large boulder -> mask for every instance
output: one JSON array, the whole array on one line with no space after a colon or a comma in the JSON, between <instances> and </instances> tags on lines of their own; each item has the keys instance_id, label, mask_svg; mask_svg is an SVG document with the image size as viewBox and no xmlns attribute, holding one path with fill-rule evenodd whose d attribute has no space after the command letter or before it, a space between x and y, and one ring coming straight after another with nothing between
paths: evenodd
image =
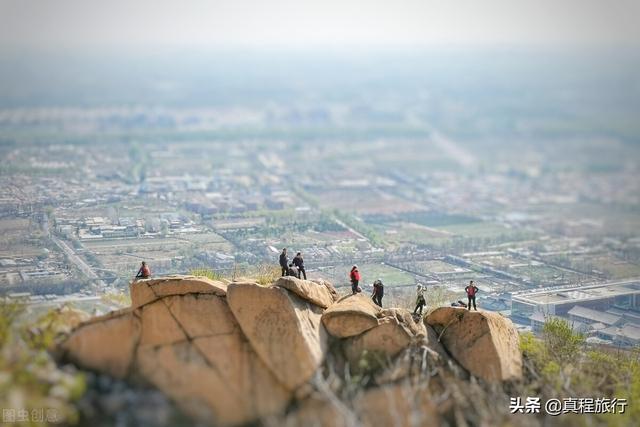
<instances>
[{"instance_id":1,"label":"large boulder","mask_svg":"<svg viewBox=\"0 0 640 427\"><path fill-rule=\"evenodd\" d=\"M382 309L377 315L377 325L357 336L345 339L346 358L352 362L356 362L365 351L387 358L392 358L412 344L423 345L430 345L435 344L436 348L441 345L431 339L423 322L416 322L409 310L398 308Z\"/></svg>"},{"instance_id":2,"label":"large boulder","mask_svg":"<svg viewBox=\"0 0 640 427\"><path fill-rule=\"evenodd\" d=\"M184 331L178 324L175 318L169 310L163 299L159 299L151 303L146 304L137 310L141 318L143 326L139 344L143 346L161 346L188 340L188 338Z\"/></svg>"},{"instance_id":3,"label":"large boulder","mask_svg":"<svg viewBox=\"0 0 640 427\"><path fill-rule=\"evenodd\" d=\"M380 324L358 336L347 339L345 343L346 358L352 362L357 362L361 356L365 351L386 358L390 358L396 355L411 344L413 336L412 332L402 323L398 321L395 317L386 317L380 321Z\"/></svg>"},{"instance_id":4,"label":"large boulder","mask_svg":"<svg viewBox=\"0 0 640 427\"><path fill-rule=\"evenodd\" d=\"M497 313L484 311L468 311L462 308L442 307L430 312L425 319L426 323L434 328L444 346L454 359L473 375L491 382L518 379L522 377L522 356L519 346L518 333L510 320Z\"/></svg>"},{"instance_id":5,"label":"large boulder","mask_svg":"<svg viewBox=\"0 0 640 427\"><path fill-rule=\"evenodd\" d=\"M392 317L396 318L398 322L402 324L409 329L413 336L420 337L425 337L427 333L427 329L422 321L416 321L413 314L409 310L401 308L388 308L382 310L380 316L384 317L382 318Z\"/></svg>"},{"instance_id":6,"label":"large boulder","mask_svg":"<svg viewBox=\"0 0 640 427\"><path fill-rule=\"evenodd\" d=\"M156 297L145 301L134 310L128 309L90 320L76 328L61 345L67 359L83 367L109 374L116 377L150 383L172 398L188 414L205 421L224 426L252 423L262 418L282 413L292 399L292 393L281 383L253 349L243 333L226 302L226 284L223 292L217 286L200 279L179 281L172 278L142 285ZM146 297L150 294L140 293Z\"/></svg>"},{"instance_id":7,"label":"large boulder","mask_svg":"<svg viewBox=\"0 0 640 427\"><path fill-rule=\"evenodd\" d=\"M291 393L287 391L253 350L242 333L229 310L226 306L216 316L220 326L212 334L195 338L191 340L163 346L141 346L136 360L140 375L175 400L186 413L215 425L237 425L252 422L264 417L281 413L291 400ZM181 303L175 301L173 307Z\"/></svg>"},{"instance_id":8,"label":"large boulder","mask_svg":"<svg viewBox=\"0 0 640 427\"><path fill-rule=\"evenodd\" d=\"M382 309L373 303L372 299L361 293L345 296L329 307L322 316L322 321L326 329L332 336L340 338L345 338L359 335L379 325L379 318L382 314Z\"/></svg>"},{"instance_id":9,"label":"large boulder","mask_svg":"<svg viewBox=\"0 0 640 427\"><path fill-rule=\"evenodd\" d=\"M340 297L336 289L331 282L328 281L323 279L311 279L310 281L322 286L326 287L329 293L331 294L333 302L336 302Z\"/></svg>"},{"instance_id":10,"label":"large boulder","mask_svg":"<svg viewBox=\"0 0 640 427\"><path fill-rule=\"evenodd\" d=\"M154 301L160 297L175 295L194 294L212 294L225 297L227 285L225 282L211 280L206 277L178 275L165 277L135 280L130 285L130 293L132 304L132 308L137 308L143 305Z\"/></svg>"},{"instance_id":11,"label":"large boulder","mask_svg":"<svg viewBox=\"0 0 640 427\"><path fill-rule=\"evenodd\" d=\"M227 298L231 310L245 335L257 353L278 379L290 390L295 390L310 379L322 363L326 349L326 334L321 324L323 308L301 298L297 294L279 286L265 286L246 284L231 284L228 289ZM306 286L308 282L295 280L296 285ZM318 285L311 283L311 286L318 287ZM284 282L279 280L276 285Z\"/></svg>"},{"instance_id":12,"label":"large boulder","mask_svg":"<svg viewBox=\"0 0 640 427\"><path fill-rule=\"evenodd\" d=\"M72 362L89 369L103 372L117 378L125 378L131 371L137 345L139 341L141 327L138 313L135 313L129 309L124 309L91 319L79 325L74 331L61 345L59 349L64 357Z\"/></svg>"},{"instance_id":13,"label":"large boulder","mask_svg":"<svg viewBox=\"0 0 640 427\"><path fill-rule=\"evenodd\" d=\"M288 290L303 299L323 308L326 308L333 304L337 299L337 294L332 294L331 290L333 287L326 281L318 282L303 280L290 276L286 276L278 279L274 284L276 286Z\"/></svg>"}]
</instances>

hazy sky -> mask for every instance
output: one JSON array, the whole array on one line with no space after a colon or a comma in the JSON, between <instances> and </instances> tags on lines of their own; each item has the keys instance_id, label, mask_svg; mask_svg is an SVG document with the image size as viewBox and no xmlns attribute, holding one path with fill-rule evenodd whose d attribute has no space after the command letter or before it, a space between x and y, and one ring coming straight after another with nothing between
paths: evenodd
<instances>
[{"instance_id":1,"label":"hazy sky","mask_svg":"<svg viewBox=\"0 0 640 427\"><path fill-rule=\"evenodd\" d=\"M299 0L0 0L0 46L58 48L100 46L182 45L201 46L247 45L252 46L366 45L373 46L389 45L512 44L541 45L555 44L566 45L640 45L640 0Z\"/></svg>"}]
</instances>

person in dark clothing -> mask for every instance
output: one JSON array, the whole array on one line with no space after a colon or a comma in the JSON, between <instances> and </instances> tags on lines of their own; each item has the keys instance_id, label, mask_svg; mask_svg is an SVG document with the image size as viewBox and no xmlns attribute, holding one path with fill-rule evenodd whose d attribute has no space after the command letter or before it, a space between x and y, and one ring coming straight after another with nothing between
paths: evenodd
<instances>
[{"instance_id":1,"label":"person in dark clothing","mask_svg":"<svg viewBox=\"0 0 640 427\"><path fill-rule=\"evenodd\" d=\"M289 261L288 263L287 249L285 248L284 247L279 257L279 263L281 267L282 271L282 276L286 276L288 271L288 267Z\"/></svg>"},{"instance_id":2,"label":"person in dark clothing","mask_svg":"<svg viewBox=\"0 0 640 427\"><path fill-rule=\"evenodd\" d=\"M296 268L295 267L293 263L290 263L288 266L286 275L298 278L299 276L299 270Z\"/></svg>"},{"instance_id":3,"label":"person in dark clothing","mask_svg":"<svg viewBox=\"0 0 640 427\"><path fill-rule=\"evenodd\" d=\"M302 278L300 277L301 273L306 281L307 278L305 269L303 257L299 251L293 259L293 263L298 269L298 278Z\"/></svg>"},{"instance_id":4,"label":"person in dark clothing","mask_svg":"<svg viewBox=\"0 0 640 427\"><path fill-rule=\"evenodd\" d=\"M374 302L375 303L380 307L382 307L382 298L384 295L384 287L382 282L381 279L377 279L373 284L373 289L372 298Z\"/></svg>"},{"instance_id":5,"label":"person in dark clothing","mask_svg":"<svg viewBox=\"0 0 640 427\"><path fill-rule=\"evenodd\" d=\"M350 279L352 287L352 294L355 294L361 291L360 287L359 289L360 274L357 265L354 265L351 270L350 273Z\"/></svg>"},{"instance_id":6,"label":"person in dark clothing","mask_svg":"<svg viewBox=\"0 0 640 427\"><path fill-rule=\"evenodd\" d=\"M136 279L141 278L147 278L151 276L151 273L149 268L147 264L143 261L139 270L136 276Z\"/></svg>"},{"instance_id":7,"label":"person in dark clothing","mask_svg":"<svg viewBox=\"0 0 640 427\"><path fill-rule=\"evenodd\" d=\"M475 285L472 279L469 284L465 289L466 292L468 297L468 302L467 309L470 310L471 308L471 304L473 303L474 310L477 311L476 304L476 294L479 290Z\"/></svg>"},{"instance_id":8,"label":"person in dark clothing","mask_svg":"<svg viewBox=\"0 0 640 427\"><path fill-rule=\"evenodd\" d=\"M417 293L416 306L413 313L422 315L423 308L426 306L426 301L424 295L425 288L424 288L422 284L418 283L417 288Z\"/></svg>"}]
</instances>

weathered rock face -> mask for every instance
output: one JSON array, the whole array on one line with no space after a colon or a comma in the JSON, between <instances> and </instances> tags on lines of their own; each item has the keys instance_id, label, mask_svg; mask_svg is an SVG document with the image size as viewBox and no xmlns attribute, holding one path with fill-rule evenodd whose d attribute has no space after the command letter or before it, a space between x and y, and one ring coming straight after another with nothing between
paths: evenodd
<instances>
[{"instance_id":1,"label":"weathered rock face","mask_svg":"<svg viewBox=\"0 0 640 427\"><path fill-rule=\"evenodd\" d=\"M427 340L427 329L422 322L416 323L408 310L395 308L391 309L382 309L376 305L365 295L358 294L344 297L324 312L322 319L324 324L330 334L337 338L342 338L347 358L351 363L356 362L365 351L375 353L386 358L391 358L413 343Z\"/></svg>"},{"instance_id":2,"label":"weathered rock face","mask_svg":"<svg viewBox=\"0 0 640 427\"><path fill-rule=\"evenodd\" d=\"M329 307L324 313L322 317L322 321L326 329L332 336L340 338L345 338L359 335L368 330L373 328L379 324L379 316L381 316L382 309L374 304L372 300L363 294L358 294L345 296Z\"/></svg>"},{"instance_id":3,"label":"weathered rock face","mask_svg":"<svg viewBox=\"0 0 640 427\"><path fill-rule=\"evenodd\" d=\"M511 321L497 313L482 311L468 311L462 308L446 307L441 307L428 314L425 320L427 324L432 326L441 337L441 342L454 359L472 374L487 381L501 381L522 378L522 357L519 347L518 334Z\"/></svg>"},{"instance_id":4,"label":"weathered rock face","mask_svg":"<svg viewBox=\"0 0 640 427\"><path fill-rule=\"evenodd\" d=\"M169 297L174 300L166 303L171 314L171 320L177 323L172 328L181 330L189 339L162 345L140 345L136 362L141 376L173 398L185 411L201 419L209 420L221 425L236 425L252 421L268 414L279 414L289 402L291 395L252 349L223 299L214 295L204 295L197 299L193 295ZM146 311L157 304L164 305L166 300L160 300L142 310ZM206 309L192 310L193 307L203 305ZM200 317L204 322L193 322Z\"/></svg>"},{"instance_id":5,"label":"weathered rock face","mask_svg":"<svg viewBox=\"0 0 640 427\"><path fill-rule=\"evenodd\" d=\"M372 352L385 357L390 358L396 355L411 344L413 336L412 332L403 324L394 317L388 317L381 320L380 324L358 336L348 339L345 343L346 356L352 362L356 362L365 351Z\"/></svg>"},{"instance_id":6,"label":"weathered rock face","mask_svg":"<svg viewBox=\"0 0 640 427\"><path fill-rule=\"evenodd\" d=\"M174 295L197 294L214 294L220 296L226 296L227 284L221 281L213 281L205 277L187 276L181 276L177 275L162 278L142 279L133 282L130 286L130 292L132 303L132 308L137 308L147 303L155 301L157 298Z\"/></svg>"},{"instance_id":7,"label":"weathered rock face","mask_svg":"<svg viewBox=\"0 0 640 427\"><path fill-rule=\"evenodd\" d=\"M231 310L248 340L264 362L282 383L290 390L294 390L308 381L322 363L326 349L326 334L321 324L322 308L313 302L323 303L319 292L326 292L324 286L296 279L279 279L274 286L267 287L247 284L231 284L228 289L227 299ZM292 293L287 289L296 289ZM300 298L304 296L307 300Z\"/></svg>"},{"instance_id":8,"label":"weathered rock face","mask_svg":"<svg viewBox=\"0 0 640 427\"><path fill-rule=\"evenodd\" d=\"M83 367L103 372L118 378L151 384L173 399L187 414L217 426L236 426L271 421L276 425L363 426L437 426L440 420L431 396L449 396L446 378L469 378L452 358L474 375L487 380L512 379L521 375L521 359L516 331L509 321L494 313L470 313L452 308L442 308L430 313L425 322L416 323L407 309L380 309L365 295L348 296L338 300L333 286L327 282L283 278L266 287L248 279L238 282L218 282L191 276L178 276L161 279L140 280L131 285L132 307L80 323L60 346L69 360ZM336 377L342 368L353 367L366 350L383 355L386 361L380 366L372 365L370 380L360 395L354 395L342 378ZM327 356L328 340L337 351ZM453 365L457 368L448 370L447 377L440 374ZM438 340L440 333L445 349ZM330 378L336 382L323 382Z\"/></svg>"},{"instance_id":9,"label":"weathered rock face","mask_svg":"<svg viewBox=\"0 0 640 427\"><path fill-rule=\"evenodd\" d=\"M380 316L384 318L395 318L397 322L408 328L412 335L416 337L425 337L427 333L427 329L425 324L420 321L416 322L411 312L405 309L397 308L390 308L386 309L383 309Z\"/></svg>"},{"instance_id":10,"label":"weathered rock face","mask_svg":"<svg viewBox=\"0 0 640 427\"><path fill-rule=\"evenodd\" d=\"M94 318L87 322L81 324L75 331L62 345L61 350L67 353L71 361L86 368L103 372L120 379L125 378L131 370L135 357L135 352L140 336L140 326L139 313L135 313L129 309L125 309Z\"/></svg>"},{"instance_id":11,"label":"weathered rock face","mask_svg":"<svg viewBox=\"0 0 640 427\"><path fill-rule=\"evenodd\" d=\"M331 285L331 289L324 281L313 282L313 281L302 280L289 276L278 278L278 280L273 284L276 286L285 289L297 295L301 298L310 302L322 308L326 308L333 304L337 299L337 294L335 294L335 290Z\"/></svg>"},{"instance_id":12,"label":"weathered rock face","mask_svg":"<svg viewBox=\"0 0 640 427\"><path fill-rule=\"evenodd\" d=\"M237 425L254 421L262 417L281 413L291 400L292 395L258 356L246 338L226 302L226 285L192 277L141 281L132 284L132 301L135 309L127 309L94 319L79 326L61 346L68 359L83 367L104 372L119 378L129 378L151 383L171 397L189 414L219 425Z\"/></svg>"}]
</instances>

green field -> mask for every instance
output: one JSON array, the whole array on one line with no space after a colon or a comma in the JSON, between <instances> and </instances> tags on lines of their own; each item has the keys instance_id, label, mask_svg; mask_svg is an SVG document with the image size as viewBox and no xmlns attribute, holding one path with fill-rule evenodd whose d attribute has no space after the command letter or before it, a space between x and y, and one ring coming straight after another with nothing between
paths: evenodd
<instances>
[{"instance_id":1,"label":"green field","mask_svg":"<svg viewBox=\"0 0 640 427\"><path fill-rule=\"evenodd\" d=\"M520 241L534 237L535 233L524 230L509 228L496 222L480 222L476 221L431 227L419 224L405 222L399 223L379 224L374 227L383 237L385 241L393 245L412 244L435 246L445 245L454 241L477 239L487 239L487 243L494 243L499 244L512 241Z\"/></svg>"},{"instance_id":2,"label":"green field","mask_svg":"<svg viewBox=\"0 0 640 427\"><path fill-rule=\"evenodd\" d=\"M415 280L411 274L405 272L392 267L387 266L383 264L365 264L359 266L362 278L362 283L371 284L376 280L380 278L386 286L404 285L415 284Z\"/></svg>"}]
</instances>

